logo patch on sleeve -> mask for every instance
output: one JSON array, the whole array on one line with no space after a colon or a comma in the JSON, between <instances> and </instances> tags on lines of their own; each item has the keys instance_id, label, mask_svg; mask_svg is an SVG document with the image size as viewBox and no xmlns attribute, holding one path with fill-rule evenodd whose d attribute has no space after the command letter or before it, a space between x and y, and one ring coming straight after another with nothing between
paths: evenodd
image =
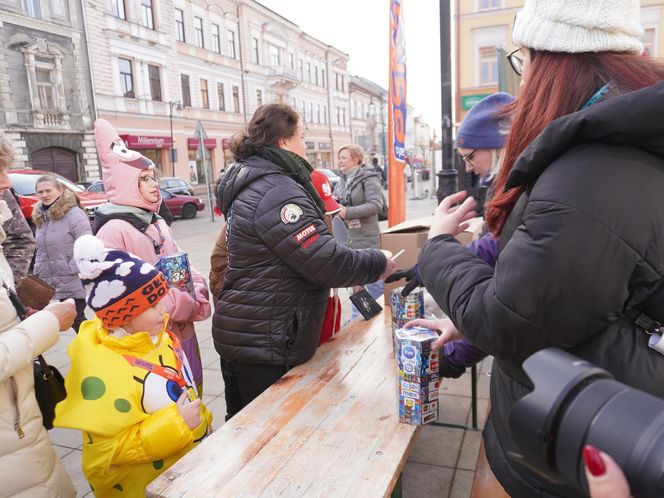
<instances>
[{"instance_id":1,"label":"logo patch on sleeve","mask_svg":"<svg viewBox=\"0 0 664 498\"><path fill-rule=\"evenodd\" d=\"M281 221L285 224L291 224L295 223L299 221L303 213L303 211L301 207L295 204L290 203L283 206L280 212L280 217Z\"/></svg>"},{"instance_id":2,"label":"logo patch on sleeve","mask_svg":"<svg viewBox=\"0 0 664 498\"><path fill-rule=\"evenodd\" d=\"M306 239L312 235L316 233L316 229L314 225L315 224L310 224L302 230L293 236L295 240L298 244L301 244Z\"/></svg>"}]
</instances>

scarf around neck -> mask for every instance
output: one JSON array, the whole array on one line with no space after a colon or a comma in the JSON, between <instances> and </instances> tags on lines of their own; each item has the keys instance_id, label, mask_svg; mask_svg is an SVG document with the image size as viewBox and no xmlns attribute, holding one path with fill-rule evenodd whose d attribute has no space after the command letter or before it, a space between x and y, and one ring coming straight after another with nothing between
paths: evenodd
<instances>
[{"instance_id":1,"label":"scarf around neck","mask_svg":"<svg viewBox=\"0 0 664 498\"><path fill-rule=\"evenodd\" d=\"M260 156L278 166L294 180L303 187L314 203L318 211L321 218L324 218L325 206L322 200L313 185L310 174L314 168L309 164L307 160L294 153L278 147L270 146L264 146L260 152Z\"/></svg>"}]
</instances>

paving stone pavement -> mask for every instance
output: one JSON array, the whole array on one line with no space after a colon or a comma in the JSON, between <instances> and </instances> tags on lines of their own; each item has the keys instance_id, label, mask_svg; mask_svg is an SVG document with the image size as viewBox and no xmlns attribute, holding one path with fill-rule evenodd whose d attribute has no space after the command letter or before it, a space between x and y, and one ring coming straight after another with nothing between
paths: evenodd
<instances>
[{"instance_id":1,"label":"paving stone pavement","mask_svg":"<svg viewBox=\"0 0 664 498\"><path fill-rule=\"evenodd\" d=\"M454 427L429 425L420 429L403 473L403 496L407 498L422 498L431 496L455 498L469 498L470 494L482 432ZM209 272L209 256L221 224L219 220L211 223L207 207L195 220L176 220L172 226L175 237L182 249L188 252L193 265L206 277ZM224 387L219 368L219 358L213 346L211 332L211 319L196 324L204 369L204 402L213 413L216 428L223 422L225 413ZM470 371L457 380L443 379L440 392L441 408L439 422L469 427L471 423L471 408ZM82 439L79 431L55 428L48 433L57 453L71 476L80 497L93 495L81 469L81 453ZM488 358L478 366L478 398L479 428L484 428L488 406L489 378L492 359ZM58 343L45 354L46 360L56 366L64 376L69 369L70 363L65 350L76 335L71 330L62 334ZM407 215L408 219L429 215L436 206L436 200L427 198L407 201ZM350 316L350 304L347 293L341 292L344 316Z\"/></svg>"}]
</instances>

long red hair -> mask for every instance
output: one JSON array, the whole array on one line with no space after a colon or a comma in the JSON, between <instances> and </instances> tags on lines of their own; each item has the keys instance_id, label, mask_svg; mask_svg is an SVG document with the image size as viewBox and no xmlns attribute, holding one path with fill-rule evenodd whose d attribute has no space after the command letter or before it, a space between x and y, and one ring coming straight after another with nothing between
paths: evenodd
<instances>
[{"instance_id":1,"label":"long red hair","mask_svg":"<svg viewBox=\"0 0 664 498\"><path fill-rule=\"evenodd\" d=\"M531 65L528 77L520 89L519 96L505 111L511 115L511 130L506 142L505 156L495 181L495 193L486 208L486 220L489 230L496 236L500 235L505 222L518 198L523 191L523 186L504 191L508 176L518 157L526 148L546 127L553 120L579 110L590 97L605 84L610 83L610 91L605 98L646 87L664 80L664 65L659 61L632 54L605 52L576 54L553 52L540 52L531 50Z\"/></svg>"}]
</instances>

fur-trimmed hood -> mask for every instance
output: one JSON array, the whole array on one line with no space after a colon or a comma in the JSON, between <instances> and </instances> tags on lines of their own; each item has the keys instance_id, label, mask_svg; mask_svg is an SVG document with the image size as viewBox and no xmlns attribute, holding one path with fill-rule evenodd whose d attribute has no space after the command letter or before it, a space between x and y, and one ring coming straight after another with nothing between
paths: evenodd
<instances>
[{"instance_id":1,"label":"fur-trimmed hood","mask_svg":"<svg viewBox=\"0 0 664 498\"><path fill-rule=\"evenodd\" d=\"M60 197L50 206L48 210L44 210L41 202L35 204L31 218L36 227L39 228L44 224L47 218L53 220L58 220L63 218L69 210L75 207L80 207L80 202L78 198L75 194L65 187Z\"/></svg>"}]
</instances>

